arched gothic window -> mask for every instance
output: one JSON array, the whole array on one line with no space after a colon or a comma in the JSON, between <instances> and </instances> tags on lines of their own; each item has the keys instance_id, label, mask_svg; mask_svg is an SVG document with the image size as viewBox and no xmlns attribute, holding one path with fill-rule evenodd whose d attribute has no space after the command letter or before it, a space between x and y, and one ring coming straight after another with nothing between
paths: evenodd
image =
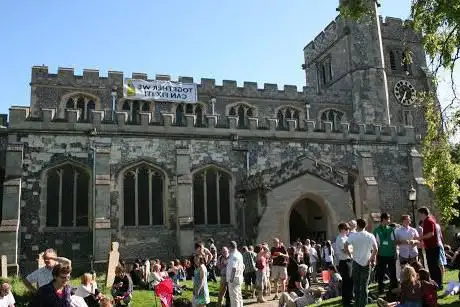
<instances>
[{"instance_id":1,"label":"arched gothic window","mask_svg":"<svg viewBox=\"0 0 460 307\"><path fill-rule=\"evenodd\" d=\"M214 224L231 224L230 195L230 190L231 178L229 174L214 167L209 167L194 174L193 179L193 198L194 218L195 224L205 224L209 225Z\"/></svg>"},{"instance_id":2,"label":"arched gothic window","mask_svg":"<svg viewBox=\"0 0 460 307\"><path fill-rule=\"evenodd\" d=\"M329 109L322 112L321 117L321 121L324 122L332 122L332 130L335 131L340 131L341 129L341 123L344 118L344 113L340 111L332 109Z\"/></svg>"},{"instance_id":3,"label":"arched gothic window","mask_svg":"<svg viewBox=\"0 0 460 307\"><path fill-rule=\"evenodd\" d=\"M151 103L147 101L137 100L126 100L122 105L122 111L124 111L128 113L128 120L133 123L136 124L140 123L140 112L150 112L151 110Z\"/></svg>"},{"instance_id":4,"label":"arched gothic window","mask_svg":"<svg viewBox=\"0 0 460 307\"><path fill-rule=\"evenodd\" d=\"M229 109L228 114L230 116L234 116L238 117L238 128L248 128L249 126L249 117L253 117L255 113L255 109L245 104L239 104L235 106L233 106Z\"/></svg>"},{"instance_id":5,"label":"arched gothic window","mask_svg":"<svg viewBox=\"0 0 460 307\"><path fill-rule=\"evenodd\" d=\"M80 119L86 121L90 120L92 115L92 111L96 109L96 105L95 100L83 94L78 94L74 96L67 99L65 106L66 109L78 109L80 112Z\"/></svg>"},{"instance_id":6,"label":"arched gothic window","mask_svg":"<svg viewBox=\"0 0 460 307\"><path fill-rule=\"evenodd\" d=\"M164 173L146 164L141 164L126 171L123 176L123 214L124 226L137 226L160 225L164 223L163 213L164 199Z\"/></svg>"},{"instance_id":7,"label":"arched gothic window","mask_svg":"<svg viewBox=\"0 0 460 307\"><path fill-rule=\"evenodd\" d=\"M177 104L175 111L176 115L176 122L175 120L176 125L181 126L186 126L187 124L185 114L192 114L196 116L196 119L195 126L200 127L204 126L204 110L202 105L198 103L194 104L187 103L183 103L181 104Z\"/></svg>"},{"instance_id":8,"label":"arched gothic window","mask_svg":"<svg viewBox=\"0 0 460 307\"><path fill-rule=\"evenodd\" d=\"M299 110L293 108L287 107L280 109L277 114L278 126L279 130L284 130L288 129L287 119L292 119L296 121L296 128L300 127L299 126L300 120L300 114Z\"/></svg>"},{"instance_id":9,"label":"arched gothic window","mask_svg":"<svg viewBox=\"0 0 460 307\"><path fill-rule=\"evenodd\" d=\"M90 176L89 172L82 168L69 163L50 169L46 174L46 226L51 227L67 227L88 226L89 216L88 218L90 199Z\"/></svg>"}]
</instances>

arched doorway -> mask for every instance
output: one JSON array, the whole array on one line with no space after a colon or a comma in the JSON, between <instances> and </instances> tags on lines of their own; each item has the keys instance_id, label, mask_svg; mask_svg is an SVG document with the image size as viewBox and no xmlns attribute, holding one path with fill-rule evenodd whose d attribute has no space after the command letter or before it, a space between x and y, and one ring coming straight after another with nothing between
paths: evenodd
<instances>
[{"instance_id":1,"label":"arched doorway","mask_svg":"<svg viewBox=\"0 0 460 307\"><path fill-rule=\"evenodd\" d=\"M328 239L329 220L322 206L311 199L306 198L296 202L292 207L289 217L289 238L291 243L299 239L303 241L308 238L317 242L322 242Z\"/></svg>"}]
</instances>

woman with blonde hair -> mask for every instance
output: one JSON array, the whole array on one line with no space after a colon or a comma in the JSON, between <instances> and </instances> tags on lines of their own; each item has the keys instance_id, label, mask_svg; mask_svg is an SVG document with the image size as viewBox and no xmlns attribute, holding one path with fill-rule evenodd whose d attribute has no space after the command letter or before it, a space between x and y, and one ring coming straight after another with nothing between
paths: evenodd
<instances>
[{"instance_id":1,"label":"woman with blonde hair","mask_svg":"<svg viewBox=\"0 0 460 307\"><path fill-rule=\"evenodd\" d=\"M97 284L94 277L92 273L86 273L81 276L81 284L76 288L75 295L83 298L89 307L99 307L99 300L103 297L98 290Z\"/></svg>"},{"instance_id":2,"label":"woman with blonde hair","mask_svg":"<svg viewBox=\"0 0 460 307\"><path fill-rule=\"evenodd\" d=\"M389 303L380 298L377 302L377 306L393 307L397 306L402 307L422 307L423 298L422 294L421 285L416 272L414 268L409 265L404 265L401 275L400 302L395 302Z\"/></svg>"}]
</instances>

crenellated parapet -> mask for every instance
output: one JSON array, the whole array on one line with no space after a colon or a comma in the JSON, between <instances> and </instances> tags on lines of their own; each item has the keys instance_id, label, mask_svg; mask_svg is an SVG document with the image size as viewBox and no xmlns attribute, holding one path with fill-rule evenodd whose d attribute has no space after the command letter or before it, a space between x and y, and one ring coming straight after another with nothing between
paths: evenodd
<instances>
[{"instance_id":1,"label":"crenellated parapet","mask_svg":"<svg viewBox=\"0 0 460 307\"><path fill-rule=\"evenodd\" d=\"M333 122L321 122L321 126L316 120L305 120L304 128L300 128L296 120L288 118L286 128L280 129L276 118L260 118L250 117L246 127L242 129L238 123L238 116L226 116L227 125L218 125L218 115L206 115L205 125L198 127L196 123L196 115L185 114L185 123L178 126L175 122L175 113L162 113L160 119L154 118L152 113L141 112L139 121L135 123L129 121L128 113L117 111L112 121L111 113L109 117L106 111L93 111L90 121L82 121L81 110L67 109L65 119L57 118L56 109L43 109L40 117L32 117L28 107L11 107L9 118L9 131L16 131L40 132L47 131L55 133L80 133L108 135L142 135L178 137L189 136L205 138L222 137L232 139L236 136L243 138L289 139L296 140L300 139L323 140L330 142L353 142L415 144L417 141L414 127L408 126L403 127L359 124L341 123L339 128L334 128Z\"/></svg>"},{"instance_id":2,"label":"crenellated parapet","mask_svg":"<svg viewBox=\"0 0 460 307\"><path fill-rule=\"evenodd\" d=\"M322 31L309 43L304 47L304 51L305 63L308 67L311 63L315 61L317 57L324 53L328 49L336 42L340 39L345 35L348 34L347 29L344 25L342 20L340 16L336 16L338 17L333 21Z\"/></svg>"},{"instance_id":3,"label":"crenellated parapet","mask_svg":"<svg viewBox=\"0 0 460 307\"><path fill-rule=\"evenodd\" d=\"M420 42L422 38L422 35L414 31L411 27L412 20L405 20L397 18L391 17L384 17L380 16L380 26L383 39L389 39L402 40L405 42Z\"/></svg>"},{"instance_id":4,"label":"crenellated parapet","mask_svg":"<svg viewBox=\"0 0 460 307\"><path fill-rule=\"evenodd\" d=\"M217 96L250 97L268 99L304 100L305 96L308 91L306 87L298 89L296 85L285 85L281 87L276 84L264 83L261 88L257 82L250 82L246 81L240 87L236 80L223 80L221 85L216 84L216 79L202 78L197 83L198 95ZM58 68L57 73L50 73L47 66L33 66L32 71L31 84L36 85L69 86L81 88L106 88L110 90L114 85L121 90L125 76L123 72L115 71L109 71L107 76L102 76L98 70L92 69L84 69L81 75L75 74L74 68ZM130 77L134 79L151 80L159 80L174 81L186 83L194 83L194 77L181 76L176 80L172 80L171 76L158 74L151 78L145 73L133 73Z\"/></svg>"}]
</instances>

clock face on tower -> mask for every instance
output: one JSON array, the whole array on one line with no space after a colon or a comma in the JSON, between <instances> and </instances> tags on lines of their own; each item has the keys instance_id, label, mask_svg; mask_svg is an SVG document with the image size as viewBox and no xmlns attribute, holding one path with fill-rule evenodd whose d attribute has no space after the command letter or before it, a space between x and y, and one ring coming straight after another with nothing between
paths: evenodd
<instances>
[{"instance_id":1,"label":"clock face on tower","mask_svg":"<svg viewBox=\"0 0 460 307\"><path fill-rule=\"evenodd\" d=\"M399 103L406 106L412 105L415 101L416 95L416 90L414 86L408 81L404 80L399 80L396 84L394 88L394 94Z\"/></svg>"}]
</instances>

